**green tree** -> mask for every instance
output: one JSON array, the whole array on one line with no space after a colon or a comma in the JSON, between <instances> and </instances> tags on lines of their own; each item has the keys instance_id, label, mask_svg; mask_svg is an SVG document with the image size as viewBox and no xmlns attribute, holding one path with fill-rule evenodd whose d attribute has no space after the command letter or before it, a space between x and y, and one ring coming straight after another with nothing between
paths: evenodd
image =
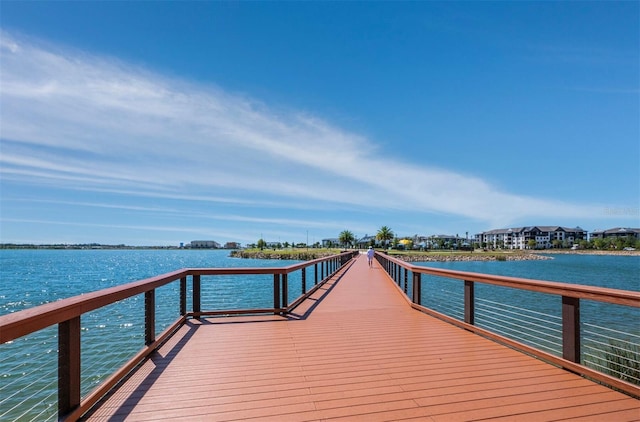
<instances>
[{"instance_id":1,"label":"green tree","mask_svg":"<svg viewBox=\"0 0 640 422\"><path fill-rule=\"evenodd\" d=\"M257 247L261 250L263 250L266 246L267 245L265 240L263 239L259 239L257 243Z\"/></svg>"},{"instance_id":2,"label":"green tree","mask_svg":"<svg viewBox=\"0 0 640 422\"><path fill-rule=\"evenodd\" d=\"M529 239L527 243L527 245L529 248L530 249L535 249L537 245L537 243L535 239Z\"/></svg>"},{"instance_id":3,"label":"green tree","mask_svg":"<svg viewBox=\"0 0 640 422\"><path fill-rule=\"evenodd\" d=\"M352 246L354 241L355 241L355 237L353 233L352 232L348 230L343 230L339 235L339 241L344 248Z\"/></svg>"},{"instance_id":4,"label":"green tree","mask_svg":"<svg viewBox=\"0 0 640 422\"><path fill-rule=\"evenodd\" d=\"M380 241L386 246L388 245L389 241L393 239L395 235L394 234L392 230L388 227L386 226L382 226L379 230L376 235L376 239Z\"/></svg>"},{"instance_id":5,"label":"green tree","mask_svg":"<svg viewBox=\"0 0 640 422\"><path fill-rule=\"evenodd\" d=\"M625 238L624 247L635 247L636 243L636 239L632 236L626 236Z\"/></svg>"}]
</instances>

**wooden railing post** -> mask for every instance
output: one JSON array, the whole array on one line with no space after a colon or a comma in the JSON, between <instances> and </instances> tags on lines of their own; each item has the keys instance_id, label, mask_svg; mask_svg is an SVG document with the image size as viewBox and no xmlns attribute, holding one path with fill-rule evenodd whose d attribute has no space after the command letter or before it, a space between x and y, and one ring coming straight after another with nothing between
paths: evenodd
<instances>
[{"instance_id":1,"label":"wooden railing post","mask_svg":"<svg viewBox=\"0 0 640 422\"><path fill-rule=\"evenodd\" d=\"M198 313L201 312L201 277L198 273L197 275L193 275L192 279L193 287L193 302L192 304L194 313ZM195 318L200 319L200 315Z\"/></svg>"},{"instance_id":2,"label":"wooden railing post","mask_svg":"<svg viewBox=\"0 0 640 422\"><path fill-rule=\"evenodd\" d=\"M475 321L475 282L466 280L464 282L464 320L467 324L474 325Z\"/></svg>"},{"instance_id":3,"label":"wooden railing post","mask_svg":"<svg viewBox=\"0 0 640 422\"><path fill-rule=\"evenodd\" d=\"M274 312L277 316L279 313L278 309L280 308L280 275L278 274L274 274Z\"/></svg>"},{"instance_id":4,"label":"wooden railing post","mask_svg":"<svg viewBox=\"0 0 640 422\"><path fill-rule=\"evenodd\" d=\"M314 265L314 285L317 285L318 283L318 265L316 262Z\"/></svg>"},{"instance_id":5,"label":"wooden railing post","mask_svg":"<svg viewBox=\"0 0 640 422\"><path fill-rule=\"evenodd\" d=\"M407 294L408 292L408 269L404 268L404 293Z\"/></svg>"},{"instance_id":6,"label":"wooden railing post","mask_svg":"<svg viewBox=\"0 0 640 422\"><path fill-rule=\"evenodd\" d=\"M58 345L59 349L58 358L58 414L60 420L80 405L81 395L81 318L79 316L62 322L58 324Z\"/></svg>"},{"instance_id":7,"label":"wooden railing post","mask_svg":"<svg viewBox=\"0 0 640 422\"><path fill-rule=\"evenodd\" d=\"M563 342L562 346L563 350L563 358L573 362L580 363L581 358L580 339L580 302L578 298L562 296L562 328Z\"/></svg>"},{"instance_id":8,"label":"wooden railing post","mask_svg":"<svg viewBox=\"0 0 640 422\"><path fill-rule=\"evenodd\" d=\"M288 306L288 274L283 274L281 277L281 281L282 287L281 292L282 298L282 302L281 304L284 309Z\"/></svg>"},{"instance_id":9,"label":"wooden railing post","mask_svg":"<svg viewBox=\"0 0 640 422\"><path fill-rule=\"evenodd\" d=\"M413 294L413 298L412 303L420 305L421 303L421 274L419 273L413 272L413 283L412 288Z\"/></svg>"},{"instance_id":10,"label":"wooden railing post","mask_svg":"<svg viewBox=\"0 0 640 422\"><path fill-rule=\"evenodd\" d=\"M306 292L306 267L301 269L301 290L303 291L300 293L304 295Z\"/></svg>"},{"instance_id":11,"label":"wooden railing post","mask_svg":"<svg viewBox=\"0 0 640 422\"><path fill-rule=\"evenodd\" d=\"M186 277L182 277L181 279L180 277L180 315L185 316L186 312L187 284L187 279Z\"/></svg>"},{"instance_id":12,"label":"wooden railing post","mask_svg":"<svg viewBox=\"0 0 640 422\"><path fill-rule=\"evenodd\" d=\"M155 289L145 292L145 345L149 345L155 341Z\"/></svg>"}]
</instances>

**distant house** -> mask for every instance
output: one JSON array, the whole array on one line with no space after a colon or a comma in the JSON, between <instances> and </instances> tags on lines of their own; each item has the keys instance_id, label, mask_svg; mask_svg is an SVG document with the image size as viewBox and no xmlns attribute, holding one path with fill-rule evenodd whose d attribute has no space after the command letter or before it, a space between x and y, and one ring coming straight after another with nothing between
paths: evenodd
<instances>
[{"instance_id":1,"label":"distant house","mask_svg":"<svg viewBox=\"0 0 640 422\"><path fill-rule=\"evenodd\" d=\"M241 244L238 242L226 242L224 246L225 249L239 249L241 248Z\"/></svg>"},{"instance_id":2,"label":"distant house","mask_svg":"<svg viewBox=\"0 0 640 422\"><path fill-rule=\"evenodd\" d=\"M632 237L640 240L640 228L623 228L617 227L612 229L602 230L596 230L590 233L590 237L593 239L601 238L616 237Z\"/></svg>"},{"instance_id":3,"label":"distant house","mask_svg":"<svg viewBox=\"0 0 640 422\"><path fill-rule=\"evenodd\" d=\"M221 248L221 246L218 242L211 240L197 240L195 241L191 241L190 246L191 244L191 248L198 249L217 249Z\"/></svg>"},{"instance_id":4,"label":"distant house","mask_svg":"<svg viewBox=\"0 0 640 422\"><path fill-rule=\"evenodd\" d=\"M362 248L367 248L370 246L379 246L379 242L376 238L376 236L372 236L366 235L365 236L355 242L357 248L364 249Z\"/></svg>"},{"instance_id":5,"label":"distant house","mask_svg":"<svg viewBox=\"0 0 640 422\"><path fill-rule=\"evenodd\" d=\"M559 226L530 226L528 227L522 227L492 230L475 235L476 242L490 248L499 249L526 249L531 247L530 244L535 242L534 248L539 249L549 249L559 242L564 246L569 247L581 240L587 240L587 232L580 227L570 228Z\"/></svg>"},{"instance_id":6,"label":"distant house","mask_svg":"<svg viewBox=\"0 0 640 422\"><path fill-rule=\"evenodd\" d=\"M467 244L467 239L460 237L456 235L450 235L441 234L437 235L428 236L427 239L423 241L426 248L434 249L443 248L457 248Z\"/></svg>"},{"instance_id":7,"label":"distant house","mask_svg":"<svg viewBox=\"0 0 640 422\"><path fill-rule=\"evenodd\" d=\"M326 239L322 239L321 243L323 248L329 248L337 246L340 246L340 243L339 238L328 238Z\"/></svg>"}]
</instances>

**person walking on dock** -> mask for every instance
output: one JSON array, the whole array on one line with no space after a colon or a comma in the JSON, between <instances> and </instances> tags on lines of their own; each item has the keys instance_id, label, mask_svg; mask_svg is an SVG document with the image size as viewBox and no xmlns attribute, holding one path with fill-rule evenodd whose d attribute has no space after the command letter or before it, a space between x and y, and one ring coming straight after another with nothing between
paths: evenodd
<instances>
[{"instance_id":1,"label":"person walking on dock","mask_svg":"<svg viewBox=\"0 0 640 422\"><path fill-rule=\"evenodd\" d=\"M371 269L372 265L374 255L374 251L372 247L370 245L367 253L368 264Z\"/></svg>"}]
</instances>

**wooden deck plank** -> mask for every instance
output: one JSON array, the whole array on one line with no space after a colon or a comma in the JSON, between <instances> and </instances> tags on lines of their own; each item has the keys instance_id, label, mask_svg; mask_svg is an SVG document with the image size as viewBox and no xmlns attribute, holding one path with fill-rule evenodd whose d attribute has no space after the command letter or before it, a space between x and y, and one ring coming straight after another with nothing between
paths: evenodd
<instances>
[{"instance_id":1,"label":"wooden deck plank","mask_svg":"<svg viewBox=\"0 0 640 422\"><path fill-rule=\"evenodd\" d=\"M294 318L274 317L242 317L192 320L86 419L93 421L154 421L170 419L220 421L248 420L273 421L357 420L370 421L403 420L439 421L496 419L505 420L619 420L640 420L640 402L563 370L411 309L379 265L370 270L362 256L342 277L337 277L318 291L313 299L317 305L310 313L308 303L301 305Z\"/></svg>"}]
</instances>

